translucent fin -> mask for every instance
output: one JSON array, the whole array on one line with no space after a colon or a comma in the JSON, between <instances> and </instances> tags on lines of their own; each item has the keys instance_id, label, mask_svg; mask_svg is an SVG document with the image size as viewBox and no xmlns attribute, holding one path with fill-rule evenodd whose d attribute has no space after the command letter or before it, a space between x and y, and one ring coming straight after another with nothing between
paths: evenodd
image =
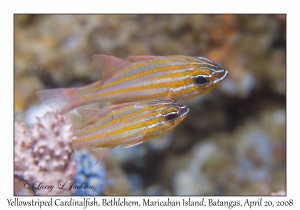
<instances>
[{"instance_id":1,"label":"translucent fin","mask_svg":"<svg viewBox=\"0 0 300 210\"><path fill-rule=\"evenodd\" d=\"M144 142L142 141L137 143L127 144L123 145L123 148L129 148L140 144Z\"/></svg>"},{"instance_id":2,"label":"translucent fin","mask_svg":"<svg viewBox=\"0 0 300 210\"><path fill-rule=\"evenodd\" d=\"M132 64L131 62L114 56L103 55L101 54L97 54L93 56L94 63L95 62L98 66L98 67L102 69L103 72L101 82L99 85L104 81L105 81L115 74L115 73Z\"/></svg>"},{"instance_id":3,"label":"translucent fin","mask_svg":"<svg viewBox=\"0 0 300 210\"><path fill-rule=\"evenodd\" d=\"M88 125L86 124L91 124L96 120L100 120L98 119L106 115L116 109L119 109L134 104L134 102L127 102L129 103L124 103L111 106L108 107L103 109L98 109L80 108L76 109L83 118L83 126Z\"/></svg>"},{"instance_id":4,"label":"translucent fin","mask_svg":"<svg viewBox=\"0 0 300 210\"><path fill-rule=\"evenodd\" d=\"M135 104L137 103L135 102L128 102L126 103L118 104L110 106L104 109L112 110L110 111L121 108Z\"/></svg>"},{"instance_id":5,"label":"translucent fin","mask_svg":"<svg viewBox=\"0 0 300 210\"><path fill-rule=\"evenodd\" d=\"M97 156L97 160L96 164L103 159L103 157L107 155L114 147L113 146L109 147L100 147L94 146L90 148L92 153L93 153Z\"/></svg>"},{"instance_id":6,"label":"translucent fin","mask_svg":"<svg viewBox=\"0 0 300 210\"><path fill-rule=\"evenodd\" d=\"M60 113L61 114L63 114L72 109L76 107L76 106L72 100L71 101L71 97L76 88L56 88L58 89L53 89L41 90L37 92L36 93L40 100L50 107L54 109Z\"/></svg>"},{"instance_id":7,"label":"translucent fin","mask_svg":"<svg viewBox=\"0 0 300 210\"><path fill-rule=\"evenodd\" d=\"M173 91L174 90L170 89L169 90L166 96L165 100L171 100L172 99Z\"/></svg>"},{"instance_id":8,"label":"translucent fin","mask_svg":"<svg viewBox=\"0 0 300 210\"><path fill-rule=\"evenodd\" d=\"M109 111L110 110L102 109L92 109L84 108L80 108L76 110L80 113L79 114L83 117L83 126L87 125L85 124L90 124L91 122L89 121L93 121L96 118L100 118L106 115Z\"/></svg>"},{"instance_id":9,"label":"translucent fin","mask_svg":"<svg viewBox=\"0 0 300 210\"><path fill-rule=\"evenodd\" d=\"M163 57L161 56L145 55L137 55L135 56L128 56L128 60L132 61L133 62L138 62L151 60Z\"/></svg>"},{"instance_id":10,"label":"translucent fin","mask_svg":"<svg viewBox=\"0 0 300 210\"><path fill-rule=\"evenodd\" d=\"M116 105L118 103L114 102L113 103L111 102L110 102L106 104L102 107L103 109Z\"/></svg>"}]
</instances>

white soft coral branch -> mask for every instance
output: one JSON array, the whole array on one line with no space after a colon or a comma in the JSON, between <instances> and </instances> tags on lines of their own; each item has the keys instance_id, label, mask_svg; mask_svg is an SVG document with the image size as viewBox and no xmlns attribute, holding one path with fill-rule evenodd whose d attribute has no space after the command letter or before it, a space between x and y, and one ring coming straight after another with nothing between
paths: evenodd
<instances>
[{"instance_id":1,"label":"white soft coral branch","mask_svg":"<svg viewBox=\"0 0 300 210\"><path fill-rule=\"evenodd\" d=\"M66 124L66 118L56 113L46 113L44 117L38 118L37 123L26 129L24 125L16 122L15 125L15 175L16 175L29 182L32 186L36 183L41 183L45 186L54 186L50 192L49 188L43 189L36 189L33 187L36 195L70 195L71 191L62 190L58 188L58 182L73 182L76 168L74 153L72 149L73 133L71 129L71 125Z\"/></svg>"}]
</instances>

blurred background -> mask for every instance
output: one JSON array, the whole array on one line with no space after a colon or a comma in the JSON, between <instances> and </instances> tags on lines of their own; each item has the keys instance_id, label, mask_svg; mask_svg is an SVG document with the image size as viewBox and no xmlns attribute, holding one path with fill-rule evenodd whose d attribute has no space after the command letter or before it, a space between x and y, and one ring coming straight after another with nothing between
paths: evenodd
<instances>
[{"instance_id":1,"label":"blurred background","mask_svg":"<svg viewBox=\"0 0 300 210\"><path fill-rule=\"evenodd\" d=\"M173 130L162 136L129 149L116 148L103 160L101 170L104 186L96 193L100 195L269 195L273 192L286 191L286 15L281 15L14 15L15 45L15 71L14 98L15 120L28 124L35 123L35 116L42 116L51 109L41 103L35 94L37 90L61 87L76 87L89 84L101 78L101 72L92 61L92 55L97 54L113 55L125 59L130 55L176 55L205 56L220 64L229 71L229 75L222 84L207 94L181 102L190 107L190 112L186 119ZM74 129L79 128L83 120L76 111L71 111L66 116ZM83 156L81 150L76 157L80 165L80 157L88 158L88 154ZM89 107L101 107L98 103Z\"/></svg>"}]
</instances>

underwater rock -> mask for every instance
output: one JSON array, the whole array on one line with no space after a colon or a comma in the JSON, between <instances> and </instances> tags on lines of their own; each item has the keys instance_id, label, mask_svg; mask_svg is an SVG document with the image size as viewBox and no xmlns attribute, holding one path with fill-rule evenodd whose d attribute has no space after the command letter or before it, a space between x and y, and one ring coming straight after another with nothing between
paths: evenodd
<instances>
[{"instance_id":1,"label":"underwater rock","mask_svg":"<svg viewBox=\"0 0 300 210\"><path fill-rule=\"evenodd\" d=\"M128 174L127 177L128 182L130 186L130 191L131 193L129 194L134 195L143 195L143 188L144 188L142 180L139 175L135 174Z\"/></svg>"},{"instance_id":2,"label":"underwater rock","mask_svg":"<svg viewBox=\"0 0 300 210\"><path fill-rule=\"evenodd\" d=\"M209 141L201 143L194 147L192 154L192 158L188 164L181 170L177 172L174 176L172 183L175 195L204 195L212 193L212 187L210 182L205 176L202 171L202 167L205 162L210 155L210 154L214 152L215 148L214 142Z\"/></svg>"},{"instance_id":3,"label":"underwater rock","mask_svg":"<svg viewBox=\"0 0 300 210\"><path fill-rule=\"evenodd\" d=\"M122 169L120 165L116 159L109 155L107 155L103 160L103 164L105 165L106 171L106 177L107 177L103 195L130 195L130 185L126 176L126 172Z\"/></svg>"},{"instance_id":4,"label":"underwater rock","mask_svg":"<svg viewBox=\"0 0 300 210\"><path fill-rule=\"evenodd\" d=\"M158 185L152 185L148 187L145 190L145 195L150 196L166 196L171 195L171 192L168 190L163 188L162 186Z\"/></svg>"}]
</instances>

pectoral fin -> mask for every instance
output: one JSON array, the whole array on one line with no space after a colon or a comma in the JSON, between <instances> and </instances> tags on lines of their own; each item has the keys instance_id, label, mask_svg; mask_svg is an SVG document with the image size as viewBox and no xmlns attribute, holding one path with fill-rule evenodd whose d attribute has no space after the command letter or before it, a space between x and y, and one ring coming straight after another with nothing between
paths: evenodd
<instances>
[{"instance_id":1,"label":"pectoral fin","mask_svg":"<svg viewBox=\"0 0 300 210\"><path fill-rule=\"evenodd\" d=\"M167 94L166 99L167 100L171 100L173 95L173 90L174 89L170 88Z\"/></svg>"}]
</instances>

